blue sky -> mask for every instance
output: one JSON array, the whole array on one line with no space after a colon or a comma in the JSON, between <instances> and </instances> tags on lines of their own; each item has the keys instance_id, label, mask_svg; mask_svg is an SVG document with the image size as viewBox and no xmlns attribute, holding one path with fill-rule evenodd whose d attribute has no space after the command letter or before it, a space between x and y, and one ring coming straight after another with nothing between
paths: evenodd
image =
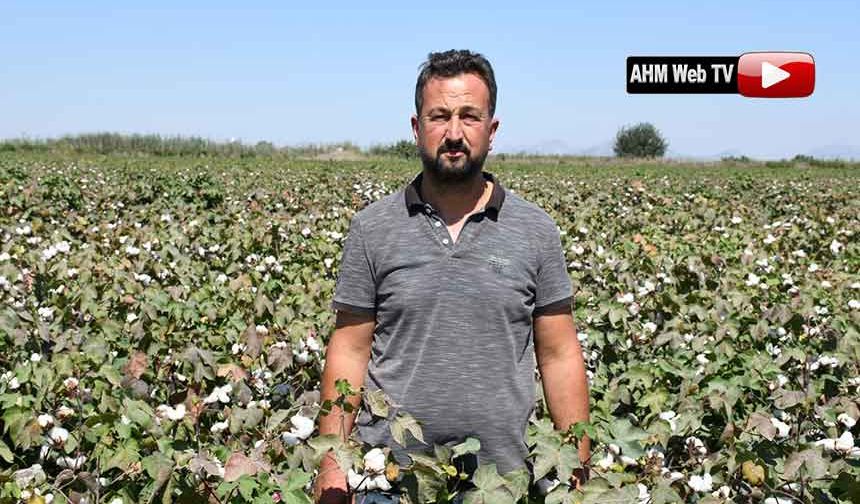
<instances>
[{"instance_id":1,"label":"blue sky","mask_svg":"<svg viewBox=\"0 0 860 504\"><path fill-rule=\"evenodd\" d=\"M408 137L417 67L430 51L466 47L486 54L495 68L499 90L497 114L502 123L497 138L498 151L558 143L571 152L607 146L620 126L640 121L652 121L666 135L675 154L705 156L729 151L760 157L778 157L823 150L860 150L857 128L860 123L860 37L857 33L860 2L852 1L597 2L429 3L421 10L404 1L361 6L357 3L263 2L175 2L4 2L0 19L0 137L50 137L74 132L107 131L199 135L215 139L270 140L280 145L349 140L364 146ZM816 61L816 88L812 98L795 100L752 100L733 95L627 95L625 91L625 58L630 55L733 55L759 50L798 50L812 53Z\"/></svg>"}]
</instances>

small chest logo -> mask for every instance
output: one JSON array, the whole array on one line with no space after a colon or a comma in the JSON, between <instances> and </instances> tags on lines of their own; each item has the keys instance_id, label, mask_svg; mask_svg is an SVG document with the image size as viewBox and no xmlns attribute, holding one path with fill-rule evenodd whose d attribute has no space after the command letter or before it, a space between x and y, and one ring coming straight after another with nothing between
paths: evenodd
<instances>
[{"instance_id":1,"label":"small chest logo","mask_svg":"<svg viewBox=\"0 0 860 504\"><path fill-rule=\"evenodd\" d=\"M488 256L488 261L493 270L498 273L502 273L506 267L510 264L510 260L506 258L500 257L493 255Z\"/></svg>"}]
</instances>

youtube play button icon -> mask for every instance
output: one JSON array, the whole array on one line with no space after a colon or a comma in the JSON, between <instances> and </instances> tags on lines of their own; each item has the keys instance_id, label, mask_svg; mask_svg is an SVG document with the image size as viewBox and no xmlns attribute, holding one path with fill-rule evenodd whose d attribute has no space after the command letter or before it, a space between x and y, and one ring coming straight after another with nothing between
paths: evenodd
<instances>
[{"instance_id":1,"label":"youtube play button icon","mask_svg":"<svg viewBox=\"0 0 860 504\"><path fill-rule=\"evenodd\" d=\"M737 84L739 93L745 97L778 98L806 97L811 95L814 89L815 79L815 65L812 57L809 53L789 52L754 52L741 55L738 62Z\"/></svg>"}]
</instances>

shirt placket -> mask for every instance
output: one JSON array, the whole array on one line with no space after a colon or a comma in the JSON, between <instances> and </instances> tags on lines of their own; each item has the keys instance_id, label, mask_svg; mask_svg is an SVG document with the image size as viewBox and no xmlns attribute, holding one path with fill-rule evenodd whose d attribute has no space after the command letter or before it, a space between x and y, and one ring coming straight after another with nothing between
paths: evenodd
<instances>
[{"instance_id":1,"label":"shirt placket","mask_svg":"<svg viewBox=\"0 0 860 504\"><path fill-rule=\"evenodd\" d=\"M479 216L484 212L483 208L478 212L469 216L464 223L461 229L456 243L452 238L447 228L442 221L436 210L427 202L424 207L424 213L434 233L437 237L442 246L452 253L459 248L463 247L463 243L468 240L471 229L468 223Z\"/></svg>"}]
</instances>

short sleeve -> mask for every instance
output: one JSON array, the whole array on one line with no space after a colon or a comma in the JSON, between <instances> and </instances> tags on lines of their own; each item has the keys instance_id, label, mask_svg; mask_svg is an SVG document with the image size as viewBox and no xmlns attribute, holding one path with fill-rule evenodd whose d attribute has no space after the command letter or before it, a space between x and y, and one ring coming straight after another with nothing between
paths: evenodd
<instances>
[{"instance_id":1,"label":"short sleeve","mask_svg":"<svg viewBox=\"0 0 860 504\"><path fill-rule=\"evenodd\" d=\"M558 230L554 228L554 233L540 246L540 262L536 284L535 293L534 315L538 315L551 308L567 306L569 308L571 304L573 295L572 284L567 269L567 265Z\"/></svg>"},{"instance_id":2,"label":"short sleeve","mask_svg":"<svg viewBox=\"0 0 860 504\"><path fill-rule=\"evenodd\" d=\"M331 307L335 310L351 311L365 313L375 313L376 288L373 271L362 233L357 213L352 219L342 252L335 292Z\"/></svg>"}]
</instances>

